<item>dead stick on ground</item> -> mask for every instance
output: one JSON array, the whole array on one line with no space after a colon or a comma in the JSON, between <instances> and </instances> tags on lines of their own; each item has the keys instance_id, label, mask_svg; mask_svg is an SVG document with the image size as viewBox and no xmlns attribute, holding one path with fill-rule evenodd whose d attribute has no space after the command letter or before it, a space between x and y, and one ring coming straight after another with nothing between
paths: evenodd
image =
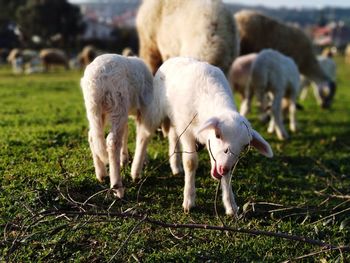
<instances>
[{"instance_id":1,"label":"dead stick on ground","mask_svg":"<svg viewBox=\"0 0 350 263\"><path fill-rule=\"evenodd\" d=\"M328 195L318 191L313 191L318 195L323 196L327 196L333 198L341 199L346 200L350 200L350 195L340 195L330 194Z\"/></svg>"},{"instance_id":2,"label":"dead stick on ground","mask_svg":"<svg viewBox=\"0 0 350 263\"><path fill-rule=\"evenodd\" d=\"M125 213L116 213L94 212L64 211L66 210L56 210L52 211L46 211L41 214L44 215L51 215L64 214L68 216L88 216L103 216L123 218L131 218L139 220L154 225L167 228L174 228L201 229L208 230L221 231L225 231L255 235L255 236L260 235L291 240L318 246L322 247L323 249L334 250L346 251L350 251L350 246L336 246L320 241L301 236L291 235L286 233L282 233L272 232L261 230L253 230L241 228L236 228L221 226L217 226L202 224L185 224L169 223L153 219L146 215L135 214Z\"/></svg>"},{"instance_id":3,"label":"dead stick on ground","mask_svg":"<svg viewBox=\"0 0 350 263\"><path fill-rule=\"evenodd\" d=\"M110 259L108 262L108 263L113 261L113 260L118 254L127 243L131 236L134 231L146 220L147 216L146 214L136 225L132 228L127 237L117 251Z\"/></svg>"}]
</instances>

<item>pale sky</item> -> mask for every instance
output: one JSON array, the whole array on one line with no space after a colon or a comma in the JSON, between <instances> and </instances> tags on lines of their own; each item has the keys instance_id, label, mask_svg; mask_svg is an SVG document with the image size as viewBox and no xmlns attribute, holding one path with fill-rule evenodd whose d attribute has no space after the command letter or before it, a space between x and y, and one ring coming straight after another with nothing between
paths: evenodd
<instances>
[{"instance_id":1,"label":"pale sky","mask_svg":"<svg viewBox=\"0 0 350 263\"><path fill-rule=\"evenodd\" d=\"M335 7L350 7L350 1L348 0L310 0L308 1L302 0L252 0L222 0L225 2L237 3L241 4L252 5L263 5L269 7L294 7L298 8L303 7L313 7L320 8L328 6Z\"/></svg>"},{"instance_id":2,"label":"pale sky","mask_svg":"<svg viewBox=\"0 0 350 263\"><path fill-rule=\"evenodd\" d=\"M346 7L350 8L350 0L223 0L224 2L231 3L235 3L249 5L261 5L269 7L296 7L294 8L307 7L320 8L328 6L335 7ZM90 1L95 2L100 2L97 0L68 0L69 2L74 3L86 2ZM118 0L113 1L118 2Z\"/></svg>"}]
</instances>

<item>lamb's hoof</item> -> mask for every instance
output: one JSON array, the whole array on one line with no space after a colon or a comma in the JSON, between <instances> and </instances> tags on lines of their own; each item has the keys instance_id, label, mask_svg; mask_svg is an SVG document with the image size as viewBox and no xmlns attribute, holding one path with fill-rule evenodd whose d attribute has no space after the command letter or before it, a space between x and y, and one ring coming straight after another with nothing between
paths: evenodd
<instances>
[{"instance_id":1,"label":"lamb's hoof","mask_svg":"<svg viewBox=\"0 0 350 263\"><path fill-rule=\"evenodd\" d=\"M120 198L121 200L124 196L124 190L125 190L123 186L119 186L117 185L115 186L114 186L111 188L113 192L113 194L114 196Z\"/></svg>"},{"instance_id":2,"label":"lamb's hoof","mask_svg":"<svg viewBox=\"0 0 350 263\"><path fill-rule=\"evenodd\" d=\"M191 208L194 207L195 204L193 204L195 203L189 200L185 200L183 203L184 214L185 212L186 214L190 213Z\"/></svg>"},{"instance_id":3,"label":"lamb's hoof","mask_svg":"<svg viewBox=\"0 0 350 263\"><path fill-rule=\"evenodd\" d=\"M101 183L104 183L107 176L105 175L96 175L97 180Z\"/></svg>"},{"instance_id":4,"label":"lamb's hoof","mask_svg":"<svg viewBox=\"0 0 350 263\"><path fill-rule=\"evenodd\" d=\"M179 175L184 174L184 171L182 167L178 168L172 168L172 174L175 176Z\"/></svg>"},{"instance_id":5,"label":"lamb's hoof","mask_svg":"<svg viewBox=\"0 0 350 263\"><path fill-rule=\"evenodd\" d=\"M292 133L295 133L299 130L295 127L291 127L290 130Z\"/></svg>"},{"instance_id":6,"label":"lamb's hoof","mask_svg":"<svg viewBox=\"0 0 350 263\"><path fill-rule=\"evenodd\" d=\"M274 127L271 128L270 126L267 130L267 133L271 134L274 133L275 129Z\"/></svg>"},{"instance_id":7,"label":"lamb's hoof","mask_svg":"<svg viewBox=\"0 0 350 263\"><path fill-rule=\"evenodd\" d=\"M184 208L184 212L185 214L189 214L190 213L190 209L188 208Z\"/></svg>"},{"instance_id":8,"label":"lamb's hoof","mask_svg":"<svg viewBox=\"0 0 350 263\"><path fill-rule=\"evenodd\" d=\"M227 209L226 211L226 215L232 217L236 219L238 219L238 208L237 210L233 209Z\"/></svg>"},{"instance_id":9,"label":"lamb's hoof","mask_svg":"<svg viewBox=\"0 0 350 263\"><path fill-rule=\"evenodd\" d=\"M285 141L289 139L289 135L287 134L277 134L278 139L281 141Z\"/></svg>"},{"instance_id":10,"label":"lamb's hoof","mask_svg":"<svg viewBox=\"0 0 350 263\"><path fill-rule=\"evenodd\" d=\"M123 158L121 158L120 164L121 168L123 168L127 166L129 162L129 158L127 157Z\"/></svg>"},{"instance_id":11,"label":"lamb's hoof","mask_svg":"<svg viewBox=\"0 0 350 263\"><path fill-rule=\"evenodd\" d=\"M132 180L135 184L136 183L140 181L141 179L140 175L138 174L131 174Z\"/></svg>"}]
</instances>

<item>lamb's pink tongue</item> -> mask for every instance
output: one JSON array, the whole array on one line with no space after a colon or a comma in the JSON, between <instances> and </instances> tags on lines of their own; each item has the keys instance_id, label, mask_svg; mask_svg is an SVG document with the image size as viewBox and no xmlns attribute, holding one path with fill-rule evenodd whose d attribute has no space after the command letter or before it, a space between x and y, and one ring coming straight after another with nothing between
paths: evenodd
<instances>
[{"instance_id":1,"label":"lamb's pink tongue","mask_svg":"<svg viewBox=\"0 0 350 263\"><path fill-rule=\"evenodd\" d=\"M211 171L211 175L215 178L219 180L222 178L222 175L219 174L216 168L216 164L215 164Z\"/></svg>"}]
</instances>

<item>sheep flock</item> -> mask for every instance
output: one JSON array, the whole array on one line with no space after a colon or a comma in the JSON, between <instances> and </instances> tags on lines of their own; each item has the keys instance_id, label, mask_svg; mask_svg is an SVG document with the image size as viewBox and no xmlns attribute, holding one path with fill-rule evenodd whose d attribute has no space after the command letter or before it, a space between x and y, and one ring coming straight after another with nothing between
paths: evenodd
<instances>
[{"instance_id":1,"label":"sheep flock","mask_svg":"<svg viewBox=\"0 0 350 263\"><path fill-rule=\"evenodd\" d=\"M127 145L128 129L127 124L128 116L133 116L136 123L136 147L131 169L131 176L134 181L140 179L148 145L157 128L161 127L164 136L168 137L170 167L173 174L184 174L183 210L188 213L195 204L195 175L199 164L196 148L198 143L205 146L210 157L211 169L208 173L213 179L221 182L222 196L226 214L238 216L238 208L230 183L230 173L242 153L248 147L254 148L263 155L269 158L273 157L273 151L267 141L252 127L247 118L255 94L260 112L269 119L268 132L276 132L277 138L281 140L291 139L284 126L283 117L288 112L290 130L297 133L297 101L301 87L301 77L315 83L317 96L324 107L330 107L335 93L335 67L330 66L333 60L329 57L325 59L317 58L311 41L301 30L255 12L242 10L234 15L229 14L222 2L217 0L203 1L198 0L186 1L176 0L170 1L144 0L141 5L137 15L136 24L140 42L139 57L127 50L122 55L110 54L98 56L92 63L88 64L81 82L89 125L89 141L97 177L101 182L107 175L106 166L109 162L109 172L111 188L116 196L121 198L125 195L119 168L127 164L128 156ZM235 93L241 94L242 102L239 112L234 102ZM104 126L110 122L110 133L104 139Z\"/></svg>"},{"instance_id":2,"label":"sheep flock","mask_svg":"<svg viewBox=\"0 0 350 263\"><path fill-rule=\"evenodd\" d=\"M84 70L80 83L89 126L88 137L96 178L102 182L109 176L110 187L116 197L123 198L127 193L121 175L121 168L128 165L129 159L128 146L128 118L132 117L136 124L136 146L130 172L134 182L140 180L147 157L147 148L153 136L160 127L168 141L170 170L174 174L184 174L183 209L187 214L195 205L195 176L199 163L196 146L199 142L206 147L211 166L210 176L221 183L222 199L227 215L237 216L239 212L230 183L232 170L240 157L240 153L251 147L267 158L273 158L273 150L270 145L260 134L257 127L253 128L249 121L249 114L255 97L259 113L269 121L267 131L276 134L278 140L293 140L284 126L284 118L289 119L290 132L297 133L298 97L305 98L308 86L312 86L317 102L324 108L331 108L336 90L336 66L331 56L317 57L313 43L300 29L254 11L241 10L234 15L227 10L221 0L164 0L143 0L136 15L136 27L139 39L139 53L126 47L121 55L101 51L91 45L86 46L73 60L65 51L55 48L47 48L40 51L13 49L7 58L15 74L53 71L52 67L79 68ZM235 105L240 94L240 109ZM350 46L346 52L350 58ZM105 137L106 126L110 130Z\"/></svg>"}]
</instances>

